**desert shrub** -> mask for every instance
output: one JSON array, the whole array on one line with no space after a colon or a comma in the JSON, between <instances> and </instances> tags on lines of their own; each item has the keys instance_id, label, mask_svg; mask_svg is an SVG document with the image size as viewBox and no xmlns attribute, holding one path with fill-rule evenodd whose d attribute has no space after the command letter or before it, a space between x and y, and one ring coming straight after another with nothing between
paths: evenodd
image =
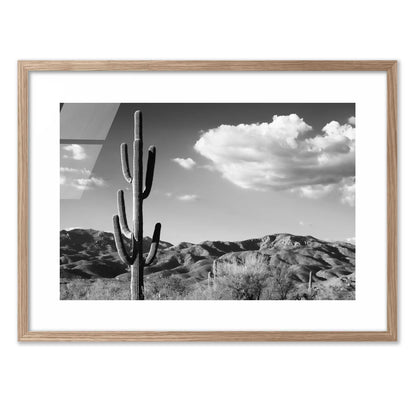
<instances>
[{"instance_id":1,"label":"desert shrub","mask_svg":"<svg viewBox=\"0 0 416 416\"><path fill-rule=\"evenodd\" d=\"M145 280L145 286L144 291L145 295L145 299L164 300L176 300L183 299L187 294L190 290L190 283L186 282L188 280L183 278L178 275L164 275Z\"/></svg>"},{"instance_id":2,"label":"desert shrub","mask_svg":"<svg viewBox=\"0 0 416 416\"><path fill-rule=\"evenodd\" d=\"M130 299L130 291L129 282L122 282L115 280L108 280L96 279L98 280L91 285L87 294L87 300L126 300Z\"/></svg>"},{"instance_id":3,"label":"desert shrub","mask_svg":"<svg viewBox=\"0 0 416 416\"><path fill-rule=\"evenodd\" d=\"M94 280L82 279L75 279L68 283L62 283L60 286L60 300L122 300L130 298L130 290L128 282L122 282L111 279L98 279Z\"/></svg>"},{"instance_id":4,"label":"desert shrub","mask_svg":"<svg viewBox=\"0 0 416 416\"><path fill-rule=\"evenodd\" d=\"M206 281L204 282L197 283L192 286L190 291L189 291L184 299L187 300L220 300L231 299L231 294L223 289L213 285L209 286Z\"/></svg>"},{"instance_id":5,"label":"desert shrub","mask_svg":"<svg viewBox=\"0 0 416 416\"><path fill-rule=\"evenodd\" d=\"M246 256L242 261L222 262L218 267L217 275L215 278L215 288L216 296L220 299L245 300L260 300L263 291L267 285L267 281L270 276L269 266L263 262L255 253Z\"/></svg>"},{"instance_id":6,"label":"desert shrub","mask_svg":"<svg viewBox=\"0 0 416 416\"><path fill-rule=\"evenodd\" d=\"M214 299L212 295L212 290L211 290L206 286L199 284L195 284L192 288L187 294L185 298L187 300L209 300Z\"/></svg>"},{"instance_id":7,"label":"desert shrub","mask_svg":"<svg viewBox=\"0 0 416 416\"><path fill-rule=\"evenodd\" d=\"M82 300L87 299L87 295L89 287L89 285L87 281L83 279L75 279L67 283L60 283L60 300Z\"/></svg>"},{"instance_id":8,"label":"desert shrub","mask_svg":"<svg viewBox=\"0 0 416 416\"><path fill-rule=\"evenodd\" d=\"M290 266L286 264L281 264L281 266L275 269L272 276L268 280L268 286L265 295L265 299L278 300L285 300L289 299L290 295L294 293L296 286L292 274L290 270Z\"/></svg>"}]
</instances>

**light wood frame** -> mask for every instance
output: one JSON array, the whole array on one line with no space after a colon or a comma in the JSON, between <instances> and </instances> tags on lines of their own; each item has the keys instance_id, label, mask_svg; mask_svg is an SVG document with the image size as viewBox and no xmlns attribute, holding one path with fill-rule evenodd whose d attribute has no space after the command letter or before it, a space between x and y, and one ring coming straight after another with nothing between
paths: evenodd
<instances>
[{"instance_id":1,"label":"light wood frame","mask_svg":"<svg viewBox=\"0 0 416 416\"><path fill-rule=\"evenodd\" d=\"M18 61L18 341L156 341L207 342L312 341L397 341L397 335L397 61L392 60L366 61L41 61ZM28 115L29 74L33 71L385 71L387 75L387 300L387 331L381 331L166 331L29 331L29 271L28 267L29 253L28 219L29 215L28 158Z\"/></svg>"}]
</instances>

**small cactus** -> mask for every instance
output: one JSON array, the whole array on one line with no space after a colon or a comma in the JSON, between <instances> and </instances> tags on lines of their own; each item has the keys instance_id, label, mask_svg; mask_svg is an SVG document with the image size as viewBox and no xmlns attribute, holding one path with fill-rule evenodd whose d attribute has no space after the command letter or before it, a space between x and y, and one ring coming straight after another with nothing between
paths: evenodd
<instances>
[{"instance_id":1,"label":"small cactus","mask_svg":"<svg viewBox=\"0 0 416 416\"><path fill-rule=\"evenodd\" d=\"M217 274L217 260L214 260L213 264L212 265L212 270L208 272L208 286L211 287L211 285L214 289L215 291L217 281L216 279L218 275Z\"/></svg>"},{"instance_id":2,"label":"small cactus","mask_svg":"<svg viewBox=\"0 0 416 416\"><path fill-rule=\"evenodd\" d=\"M310 271L309 274L308 290L308 295L311 296L312 292L312 271Z\"/></svg>"}]
</instances>

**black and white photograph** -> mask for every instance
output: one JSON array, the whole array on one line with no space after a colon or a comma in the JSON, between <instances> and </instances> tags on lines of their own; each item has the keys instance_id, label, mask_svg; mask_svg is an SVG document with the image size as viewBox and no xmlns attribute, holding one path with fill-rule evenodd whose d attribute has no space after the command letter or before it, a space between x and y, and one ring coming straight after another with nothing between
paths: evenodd
<instances>
[{"instance_id":1,"label":"black and white photograph","mask_svg":"<svg viewBox=\"0 0 416 416\"><path fill-rule=\"evenodd\" d=\"M60 103L60 300L355 300L355 103Z\"/></svg>"}]
</instances>

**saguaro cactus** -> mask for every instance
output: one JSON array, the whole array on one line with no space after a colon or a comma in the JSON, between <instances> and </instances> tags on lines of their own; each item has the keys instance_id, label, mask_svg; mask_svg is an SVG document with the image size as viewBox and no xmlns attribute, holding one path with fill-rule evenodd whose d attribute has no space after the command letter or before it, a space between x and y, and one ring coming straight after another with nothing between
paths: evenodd
<instances>
[{"instance_id":1,"label":"saguaro cactus","mask_svg":"<svg viewBox=\"0 0 416 416\"><path fill-rule=\"evenodd\" d=\"M143 253L143 200L149 196L152 186L156 154L156 147L150 146L148 152L148 158L145 183L145 187L143 190L143 156L142 115L141 111L136 111L134 115L133 167L133 175L131 175L129 165L127 145L126 143L121 144L121 162L123 174L126 181L132 184L133 194L133 231L130 230L127 222L123 190L118 190L118 215L113 215L114 234L117 250L121 259L126 265L130 266L131 276L131 300L144 300L144 267L150 265L156 256L160 238L161 223L155 225L151 246L148 254L145 260ZM123 235L131 240L131 249L129 254L123 240Z\"/></svg>"},{"instance_id":2,"label":"saguaro cactus","mask_svg":"<svg viewBox=\"0 0 416 416\"><path fill-rule=\"evenodd\" d=\"M216 285L217 267L217 260L214 260L212 267L212 270L208 272L208 287L209 287L213 286L215 290L216 289Z\"/></svg>"},{"instance_id":3,"label":"saguaro cactus","mask_svg":"<svg viewBox=\"0 0 416 416\"><path fill-rule=\"evenodd\" d=\"M309 272L308 290L308 295L311 296L312 294L312 271Z\"/></svg>"}]
</instances>

